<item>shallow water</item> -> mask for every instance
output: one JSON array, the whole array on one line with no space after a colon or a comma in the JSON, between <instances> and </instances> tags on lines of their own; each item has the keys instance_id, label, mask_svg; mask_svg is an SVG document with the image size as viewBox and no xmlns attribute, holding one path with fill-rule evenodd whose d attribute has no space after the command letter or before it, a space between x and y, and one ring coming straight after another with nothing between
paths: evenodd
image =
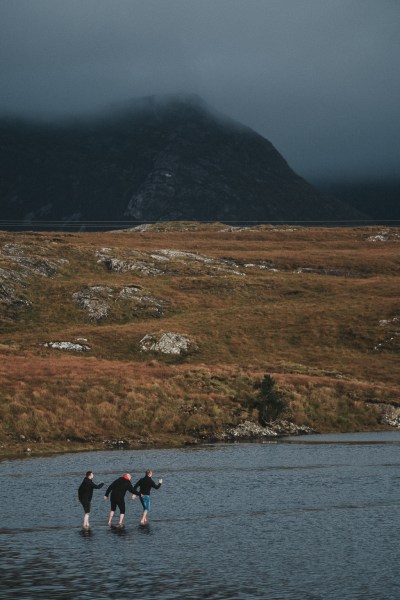
<instances>
[{"instance_id":1,"label":"shallow water","mask_svg":"<svg viewBox=\"0 0 400 600\"><path fill-rule=\"evenodd\" d=\"M399 598L398 570L400 555L398 538L400 517L400 432L386 434L362 434L292 438L282 443L220 445L174 450L96 452L1 462L0 596L6 598L72 598L243 599L255 598L307 600L328 599L386 600ZM159 491L153 491L149 527L139 527L140 504L127 498L126 527L121 531L106 528L109 504L103 500L104 490L94 490L90 534L81 531L83 512L77 500L77 489L86 471L93 469L96 482L104 480L107 484L126 471L132 472L135 480L148 467L153 468L155 478L163 476L165 482Z\"/></svg>"}]
</instances>

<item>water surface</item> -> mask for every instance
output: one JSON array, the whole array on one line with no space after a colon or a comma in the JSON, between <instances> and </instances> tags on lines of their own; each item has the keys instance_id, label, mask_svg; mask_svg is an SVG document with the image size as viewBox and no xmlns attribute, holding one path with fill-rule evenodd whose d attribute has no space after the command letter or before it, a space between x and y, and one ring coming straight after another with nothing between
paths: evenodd
<instances>
[{"instance_id":1,"label":"water surface","mask_svg":"<svg viewBox=\"0 0 400 600\"><path fill-rule=\"evenodd\" d=\"M0 528L0 596L8 599L59 598L238 599L262 598L274 600L362 599L386 600L399 598L398 572L400 555L398 538L400 517L400 432L380 434L356 434L292 438L283 443L216 445L176 450L98 452L4 461L0 463L2 514ZM127 498L126 526L121 532L106 527L109 505L103 499L103 490L94 490L90 534L82 532L82 509L77 500L77 489L86 471L92 468L96 481L104 480L108 484L127 470L139 479L146 468L152 468L156 477L164 477L164 484L159 491L153 491L149 528L139 527L140 504Z\"/></svg>"}]
</instances>

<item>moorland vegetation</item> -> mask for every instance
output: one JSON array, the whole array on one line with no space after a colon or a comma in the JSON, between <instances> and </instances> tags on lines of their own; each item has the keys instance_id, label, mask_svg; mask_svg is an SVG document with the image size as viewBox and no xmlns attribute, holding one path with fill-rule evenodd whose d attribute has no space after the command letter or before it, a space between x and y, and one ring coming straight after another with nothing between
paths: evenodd
<instances>
[{"instance_id":1,"label":"moorland vegetation","mask_svg":"<svg viewBox=\"0 0 400 600\"><path fill-rule=\"evenodd\" d=\"M369 227L337 228L260 226L240 229L220 224L166 223L132 230L109 232L0 232L0 450L1 454L122 447L171 446L221 438L221 433L247 420L264 425L279 417L320 432L380 430L390 427L387 415L400 410L398 359L400 344L400 303L399 298L400 230ZM173 354L142 349L141 340L148 334L158 335L171 331L193 341L188 350Z\"/></svg>"}]
</instances>

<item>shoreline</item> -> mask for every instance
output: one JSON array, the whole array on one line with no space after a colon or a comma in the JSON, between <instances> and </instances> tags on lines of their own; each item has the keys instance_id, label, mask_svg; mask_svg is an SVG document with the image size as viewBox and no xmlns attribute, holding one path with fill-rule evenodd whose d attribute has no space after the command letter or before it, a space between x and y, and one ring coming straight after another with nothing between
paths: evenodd
<instances>
[{"instance_id":1,"label":"shoreline","mask_svg":"<svg viewBox=\"0 0 400 600\"><path fill-rule=\"evenodd\" d=\"M227 439L223 434L248 422L259 424L283 418L321 433L382 430L400 426L400 387L397 375L400 329L398 298L398 268L395 251L400 240L400 227L384 236L379 228L285 229L270 227L249 231L221 231L212 227L196 231L159 230L119 233L0 233L0 260L5 293L0 302L2 330L0 338L0 457L88 451L127 447L134 448L177 447ZM286 429L275 433L293 433Z\"/></svg>"},{"instance_id":2,"label":"shoreline","mask_svg":"<svg viewBox=\"0 0 400 600\"><path fill-rule=\"evenodd\" d=\"M384 427L377 429L360 429L352 431L326 431L320 432L314 431L294 433L285 433L267 436L267 435L235 437L212 436L202 439L175 438L167 440L150 440L145 442L133 441L132 440L114 444L108 440L96 441L90 443L74 442L47 443L43 442L16 442L6 447L0 447L0 461L49 457L62 454L75 454L86 452L116 451L120 450L129 451L146 450L179 449L221 444L262 443L292 443L301 436L314 435L320 436L325 435L384 433L400 431L398 428L388 427Z\"/></svg>"}]
</instances>

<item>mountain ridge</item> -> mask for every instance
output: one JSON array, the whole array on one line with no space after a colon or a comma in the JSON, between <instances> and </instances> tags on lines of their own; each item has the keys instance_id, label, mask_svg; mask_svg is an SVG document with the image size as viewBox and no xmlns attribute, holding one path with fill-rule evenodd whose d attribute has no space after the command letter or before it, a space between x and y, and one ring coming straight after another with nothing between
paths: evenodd
<instances>
[{"instance_id":1,"label":"mountain ridge","mask_svg":"<svg viewBox=\"0 0 400 600\"><path fill-rule=\"evenodd\" d=\"M328 198L292 170L284 158L269 141L249 128L213 111L198 96L145 97L100 116L49 123L18 121L3 118L0 123L1 138L0 153L4 174L0 192L4 206L3 218L23 221L27 227L35 221L60 221L63 225L101 220L146 222L151 221L195 220L252 222L257 221L328 221L363 219L362 213L333 198Z\"/></svg>"}]
</instances>

